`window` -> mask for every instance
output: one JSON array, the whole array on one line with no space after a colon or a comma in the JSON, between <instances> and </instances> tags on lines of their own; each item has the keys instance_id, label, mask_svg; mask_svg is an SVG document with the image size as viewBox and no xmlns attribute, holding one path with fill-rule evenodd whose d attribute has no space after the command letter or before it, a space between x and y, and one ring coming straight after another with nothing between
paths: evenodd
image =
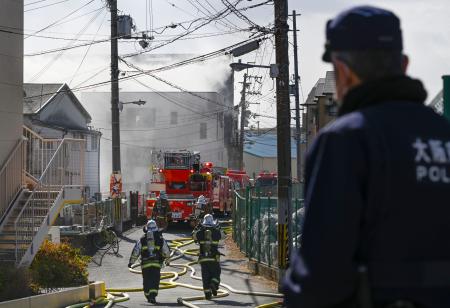
<instances>
[{"instance_id":1,"label":"window","mask_svg":"<svg viewBox=\"0 0 450 308\"><path fill-rule=\"evenodd\" d=\"M178 113L176 112L171 112L170 117L170 123L171 125L175 125L178 124Z\"/></svg>"},{"instance_id":2,"label":"window","mask_svg":"<svg viewBox=\"0 0 450 308\"><path fill-rule=\"evenodd\" d=\"M121 116L123 116L123 120L121 121L124 127L131 128L142 128L155 127L156 117L156 108L136 108L131 107L124 109Z\"/></svg>"},{"instance_id":3,"label":"window","mask_svg":"<svg viewBox=\"0 0 450 308\"><path fill-rule=\"evenodd\" d=\"M185 189L186 187L186 183L184 182L170 182L169 184L169 188L171 189L178 190Z\"/></svg>"},{"instance_id":4,"label":"window","mask_svg":"<svg viewBox=\"0 0 450 308\"><path fill-rule=\"evenodd\" d=\"M200 139L207 139L207 123L200 123Z\"/></svg>"},{"instance_id":5,"label":"window","mask_svg":"<svg viewBox=\"0 0 450 308\"><path fill-rule=\"evenodd\" d=\"M97 151L98 149L98 135L96 134L92 134L91 137L91 150L93 151Z\"/></svg>"}]
</instances>

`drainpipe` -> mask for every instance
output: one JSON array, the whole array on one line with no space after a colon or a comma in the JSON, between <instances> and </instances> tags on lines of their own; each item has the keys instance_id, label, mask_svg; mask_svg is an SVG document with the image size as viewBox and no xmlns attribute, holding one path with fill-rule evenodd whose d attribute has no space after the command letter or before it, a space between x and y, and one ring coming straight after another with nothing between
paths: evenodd
<instances>
[{"instance_id":1,"label":"drainpipe","mask_svg":"<svg viewBox=\"0 0 450 308\"><path fill-rule=\"evenodd\" d=\"M443 77L442 75L443 81L443 114L446 119L450 121L450 75L444 75Z\"/></svg>"}]
</instances>

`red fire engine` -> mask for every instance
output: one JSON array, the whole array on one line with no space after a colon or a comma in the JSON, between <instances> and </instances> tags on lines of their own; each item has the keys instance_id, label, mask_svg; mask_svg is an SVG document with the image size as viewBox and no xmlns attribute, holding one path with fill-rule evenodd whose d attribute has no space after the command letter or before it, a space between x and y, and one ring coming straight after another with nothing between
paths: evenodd
<instances>
[{"instance_id":1,"label":"red fire engine","mask_svg":"<svg viewBox=\"0 0 450 308\"><path fill-rule=\"evenodd\" d=\"M211 162L207 162L203 164L202 172L204 172L207 174L211 174L212 178L212 182L211 189L207 195L204 195L211 201L213 209L216 214L226 214L231 212L232 204L232 194L231 179L226 175L227 169L225 168L214 166Z\"/></svg>"},{"instance_id":2,"label":"red fire engine","mask_svg":"<svg viewBox=\"0 0 450 308\"><path fill-rule=\"evenodd\" d=\"M241 170L227 170L226 174L230 179L232 183L232 189L238 191L246 187L250 184L250 179L246 172Z\"/></svg>"},{"instance_id":3,"label":"red fire engine","mask_svg":"<svg viewBox=\"0 0 450 308\"><path fill-rule=\"evenodd\" d=\"M277 174L273 172L262 171L258 176L255 181L255 188L260 191L261 195L264 196L276 196L277 194Z\"/></svg>"},{"instance_id":4,"label":"red fire engine","mask_svg":"<svg viewBox=\"0 0 450 308\"><path fill-rule=\"evenodd\" d=\"M211 190L211 182L212 178L211 174L201 172L200 167L200 154L185 150L183 151L168 151L160 154L161 161L156 164L160 166L155 166L157 176L152 181L149 186L149 190L150 196L147 200L147 217L151 216L153 207L161 190L166 191L171 211L172 221L189 221L192 219L193 209L197 198L201 195L208 197Z\"/></svg>"}]
</instances>

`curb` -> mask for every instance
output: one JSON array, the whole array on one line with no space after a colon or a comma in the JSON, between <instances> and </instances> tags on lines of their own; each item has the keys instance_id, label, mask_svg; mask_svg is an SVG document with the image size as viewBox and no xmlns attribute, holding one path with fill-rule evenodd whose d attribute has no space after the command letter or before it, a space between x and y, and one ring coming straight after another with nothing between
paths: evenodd
<instances>
[{"instance_id":1,"label":"curb","mask_svg":"<svg viewBox=\"0 0 450 308\"><path fill-rule=\"evenodd\" d=\"M264 264L260 263L257 262L253 260L249 260L248 263L248 268L252 274L257 275L259 275L269 280L277 282L278 280L278 269L276 268L270 267Z\"/></svg>"},{"instance_id":2,"label":"curb","mask_svg":"<svg viewBox=\"0 0 450 308\"><path fill-rule=\"evenodd\" d=\"M53 308L59 308L68 306L77 303L85 302L105 295L105 283L102 281L98 281L85 286L72 288L70 289L52 293L33 296L4 302L0 302L0 308L36 308L40 307Z\"/></svg>"}]
</instances>

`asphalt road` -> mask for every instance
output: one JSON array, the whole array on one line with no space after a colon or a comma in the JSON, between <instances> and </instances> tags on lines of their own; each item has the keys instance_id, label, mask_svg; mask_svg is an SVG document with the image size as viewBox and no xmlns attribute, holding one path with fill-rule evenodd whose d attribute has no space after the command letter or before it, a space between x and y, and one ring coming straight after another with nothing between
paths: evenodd
<instances>
[{"instance_id":1,"label":"asphalt road","mask_svg":"<svg viewBox=\"0 0 450 308\"><path fill-rule=\"evenodd\" d=\"M102 261L102 265L99 266L93 262L89 265L89 279L105 281L107 288L135 288L142 287L142 276L129 272L127 267L128 261L135 242L142 234L142 229L135 229L128 232L121 238L120 245L119 256L111 254L106 254ZM229 285L238 290L257 291L276 293L277 292L254 276L249 275L245 268L246 259L229 258L227 255L227 249L222 243L220 250L225 256L221 258L222 273L221 278L222 282ZM260 297L241 295L230 293L227 297L214 299L210 301L203 300L192 302L196 305L203 307L254 307L261 304L277 301L277 298ZM169 307L178 306L176 298L203 295L203 292L180 287L172 289L160 290L157 300L157 307ZM173 240L177 238L190 236L191 228L186 224L176 224L170 226L168 232L163 234L167 240ZM117 304L113 307L138 307L155 306L146 302L143 292L137 293L129 293L131 300ZM180 277L179 282L190 284L197 286L201 286L201 281L193 280L188 274ZM182 259L178 259L173 263L186 263L197 258L193 256L186 256ZM172 267L165 267L161 271L179 271L179 269ZM199 265L194 265L198 276L201 276ZM197 246L193 244L182 248L194 248ZM93 257L98 263L99 255Z\"/></svg>"}]
</instances>

